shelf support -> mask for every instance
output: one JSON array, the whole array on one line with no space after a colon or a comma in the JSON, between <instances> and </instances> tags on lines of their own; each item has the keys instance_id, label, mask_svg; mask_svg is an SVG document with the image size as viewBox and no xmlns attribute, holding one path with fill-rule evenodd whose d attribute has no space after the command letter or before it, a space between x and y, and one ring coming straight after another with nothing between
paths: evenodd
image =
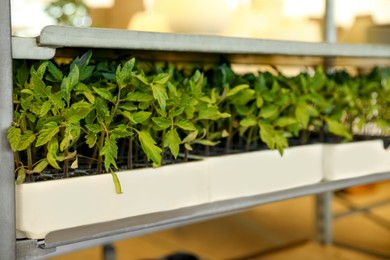
<instances>
[{"instance_id":1,"label":"shelf support","mask_svg":"<svg viewBox=\"0 0 390 260\"><path fill-rule=\"evenodd\" d=\"M332 244L333 228L333 218L332 205L333 191L329 191L316 195L316 223L317 239L324 245L328 245Z\"/></svg>"},{"instance_id":2,"label":"shelf support","mask_svg":"<svg viewBox=\"0 0 390 260\"><path fill-rule=\"evenodd\" d=\"M0 123L0 163L1 167L0 178L0 259L9 260L16 259L16 242L15 219L15 194L13 154L9 146L7 138L7 131L12 122L13 114L12 91L12 62L11 27L11 12L9 0L0 0L0 49L0 112L1 116Z\"/></svg>"}]
</instances>

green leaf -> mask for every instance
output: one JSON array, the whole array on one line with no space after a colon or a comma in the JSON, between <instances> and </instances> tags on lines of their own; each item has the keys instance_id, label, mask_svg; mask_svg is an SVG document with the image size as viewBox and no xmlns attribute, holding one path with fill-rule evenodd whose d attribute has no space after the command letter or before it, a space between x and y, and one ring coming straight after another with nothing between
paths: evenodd
<instances>
[{"instance_id":1,"label":"green leaf","mask_svg":"<svg viewBox=\"0 0 390 260\"><path fill-rule=\"evenodd\" d=\"M249 85L247 84L242 84L240 85L239 85L229 90L226 96L228 97L236 95L237 93L245 89L249 88Z\"/></svg>"},{"instance_id":2,"label":"green leaf","mask_svg":"<svg viewBox=\"0 0 390 260\"><path fill-rule=\"evenodd\" d=\"M153 117L152 120L159 128L159 129L163 130L169 128L171 126L171 122L168 118L158 117Z\"/></svg>"},{"instance_id":3,"label":"green leaf","mask_svg":"<svg viewBox=\"0 0 390 260\"><path fill-rule=\"evenodd\" d=\"M65 116L66 117L68 122L71 123L76 123L80 122L80 120L86 117L92 110L92 106L91 104L84 101L79 101L79 102L72 104L72 106L66 111Z\"/></svg>"},{"instance_id":4,"label":"green leaf","mask_svg":"<svg viewBox=\"0 0 390 260\"><path fill-rule=\"evenodd\" d=\"M95 97L90 88L86 86L86 85L82 83L78 83L76 86L75 90L80 92L80 94L84 95L91 104L94 104L95 102Z\"/></svg>"},{"instance_id":5,"label":"green leaf","mask_svg":"<svg viewBox=\"0 0 390 260\"><path fill-rule=\"evenodd\" d=\"M17 150L18 151L23 151L27 149L34 141L36 138L35 134L33 134L33 132L29 130L28 130L24 132L21 137L20 140Z\"/></svg>"},{"instance_id":6,"label":"green leaf","mask_svg":"<svg viewBox=\"0 0 390 260\"><path fill-rule=\"evenodd\" d=\"M116 80L118 84L121 89L125 87L130 83L133 76L133 72L132 71L134 67L135 63L135 58L132 58L132 59L126 62L123 66L123 68L122 69L120 64L118 67L116 73Z\"/></svg>"},{"instance_id":7,"label":"green leaf","mask_svg":"<svg viewBox=\"0 0 390 260\"><path fill-rule=\"evenodd\" d=\"M179 148L181 141L181 140L176 130L177 129L172 129L167 132L164 144L164 147L169 147L170 150L175 159L177 158L179 152Z\"/></svg>"},{"instance_id":8,"label":"green leaf","mask_svg":"<svg viewBox=\"0 0 390 260\"><path fill-rule=\"evenodd\" d=\"M125 124L121 124L119 125L111 131L111 139L117 140L116 139L128 137L133 135L133 132L129 130L127 126Z\"/></svg>"},{"instance_id":9,"label":"green leaf","mask_svg":"<svg viewBox=\"0 0 390 260\"><path fill-rule=\"evenodd\" d=\"M57 68L53 63L49 61L47 69L51 76L52 81L57 82L61 82L63 78L63 74L60 69Z\"/></svg>"},{"instance_id":10,"label":"green leaf","mask_svg":"<svg viewBox=\"0 0 390 260\"><path fill-rule=\"evenodd\" d=\"M282 134L284 133L277 133L275 136L275 145L277 150L279 151L280 155L283 155L284 151L284 149L288 147L288 143L287 138Z\"/></svg>"},{"instance_id":11,"label":"green leaf","mask_svg":"<svg viewBox=\"0 0 390 260\"><path fill-rule=\"evenodd\" d=\"M70 167L72 169L77 169L78 167L78 157L76 156L75 160L73 162Z\"/></svg>"},{"instance_id":12,"label":"green leaf","mask_svg":"<svg viewBox=\"0 0 390 260\"><path fill-rule=\"evenodd\" d=\"M254 126L258 124L258 121L255 116L251 115L252 116L249 116L245 118L240 121L240 126L246 127L250 127Z\"/></svg>"},{"instance_id":13,"label":"green leaf","mask_svg":"<svg viewBox=\"0 0 390 260\"><path fill-rule=\"evenodd\" d=\"M278 107L273 105L269 105L261 108L259 115L260 117L266 119L270 118L276 115L279 111Z\"/></svg>"},{"instance_id":14,"label":"green leaf","mask_svg":"<svg viewBox=\"0 0 390 260\"><path fill-rule=\"evenodd\" d=\"M142 149L145 153L147 155L148 159L153 161L155 164L160 165L161 163L161 152L162 152L161 148L155 145L156 143L149 133L145 131L137 131L139 140L141 144Z\"/></svg>"},{"instance_id":15,"label":"green leaf","mask_svg":"<svg viewBox=\"0 0 390 260\"><path fill-rule=\"evenodd\" d=\"M199 111L199 115L197 119L202 119L217 120L221 118L226 118L230 117L230 114L220 112L218 107L216 106L210 106L212 107L207 107Z\"/></svg>"},{"instance_id":16,"label":"green leaf","mask_svg":"<svg viewBox=\"0 0 390 260\"><path fill-rule=\"evenodd\" d=\"M86 141L85 141L89 148L93 148L95 146L97 139L97 134L92 132L89 132L85 137Z\"/></svg>"},{"instance_id":17,"label":"green leaf","mask_svg":"<svg viewBox=\"0 0 390 260\"><path fill-rule=\"evenodd\" d=\"M110 101L111 102L113 101L113 97L110 91L106 88L100 88L92 87L95 92L101 97L106 100Z\"/></svg>"},{"instance_id":18,"label":"green leaf","mask_svg":"<svg viewBox=\"0 0 390 260\"><path fill-rule=\"evenodd\" d=\"M49 164L48 160L46 159L41 160L33 169L33 172L36 173L40 173L46 169L46 168Z\"/></svg>"},{"instance_id":19,"label":"green leaf","mask_svg":"<svg viewBox=\"0 0 390 260\"><path fill-rule=\"evenodd\" d=\"M43 98L47 98L51 93L50 88L47 88L45 84L41 78L34 73L31 75L31 79L30 83L31 87L36 95Z\"/></svg>"},{"instance_id":20,"label":"green leaf","mask_svg":"<svg viewBox=\"0 0 390 260\"><path fill-rule=\"evenodd\" d=\"M285 127L290 125L298 123L296 122L298 121L294 118L290 117L281 117L277 118L274 124L276 126L281 127Z\"/></svg>"},{"instance_id":21,"label":"green leaf","mask_svg":"<svg viewBox=\"0 0 390 260\"><path fill-rule=\"evenodd\" d=\"M155 84L159 84L163 85L167 83L169 81L170 75L166 73L161 73L157 75L153 78L153 83Z\"/></svg>"},{"instance_id":22,"label":"green leaf","mask_svg":"<svg viewBox=\"0 0 390 260\"><path fill-rule=\"evenodd\" d=\"M122 191L119 179L116 173L111 169L110 170L113 180L115 188L117 194L122 194Z\"/></svg>"},{"instance_id":23,"label":"green leaf","mask_svg":"<svg viewBox=\"0 0 390 260\"><path fill-rule=\"evenodd\" d=\"M134 111L138 109L138 107L131 102L127 102L125 103L124 103L120 105L119 106L120 109L123 109L129 111Z\"/></svg>"},{"instance_id":24,"label":"green leaf","mask_svg":"<svg viewBox=\"0 0 390 260\"><path fill-rule=\"evenodd\" d=\"M153 100L153 96L149 94L141 92L129 92L126 97L126 101L141 102L151 102Z\"/></svg>"},{"instance_id":25,"label":"green leaf","mask_svg":"<svg viewBox=\"0 0 390 260\"><path fill-rule=\"evenodd\" d=\"M257 95L256 98L256 104L257 108L261 108L263 106L264 102L264 100L261 95Z\"/></svg>"},{"instance_id":26,"label":"green leaf","mask_svg":"<svg viewBox=\"0 0 390 260\"><path fill-rule=\"evenodd\" d=\"M105 100L99 97L97 98L96 99L95 104L94 106L96 110L98 116L103 117L108 117L110 114L110 112L108 108L107 104Z\"/></svg>"},{"instance_id":27,"label":"green leaf","mask_svg":"<svg viewBox=\"0 0 390 260\"><path fill-rule=\"evenodd\" d=\"M209 140L201 139L199 140L195 140L194 143L195 143L207 146L214 146L218 144L220 142L216 142Z\"/></svg>"},{"instance_id":28,"label":"green leaf","mask_svg":"<svg viewBox=\"0 0 390 260\"><path fill-rule=\"evenodd\" d=\"M186 143L185 144L193 142L196 138L198 134L198 130L196 130L192 132L187 135L182 141L182 143Z\"/></svg>"},{"instance_id":29,"label":"green leaf","mask_svg":"<svg viewBox=\"0 0 390 260\"><path fill-rule=\"evenodd\" d=\"M85 126L88 130L88 131L96 134L100 132L102 131L100 130L102 130L100 125L96 124L86 124Z\"/></svg>"},{"instance_id":30,"label":"green leaf","mask_svg":"<svg viewBox=\"0 0 390 260\"><path fill-rule=\"evenodd\" d=\"M21 139L21 129L19 128L14 127L16 126L11 126L8 130L7 137L11 147L12 151L16 152L18 149L19 143Z\"/></svg>"},{"instance_id":31,"label":"green leaf","mask_svg":"<svg viewBox=\"0 0 390 260\"><path fill-rule=\"evenodd\" d=\"M264 121L260 121L262 122L259 122L260 133L260 137L263 142L269 147L267 148L274 149L275 147L275 131L273 127L268 123Z\"/></svg>"},{"instance_id":32,"label":"green leaf","mask_svg":"<svg viewBox=\"0 0 390 260\"><path fill-rule=\"evenodd\" d=\"M48 61L44 61L38 68L36 72L36 74L38 77L42 79L44 74L46 71L48 65Z\"/></svg>"},{"instance_id":33,"label":"green leaf","mask_svg":"<svg viewBox=\"0 0 390 260\"><path fill-rule=\"evenodd\" d=\"M157 84L151 84L151 86L153 94L154 100L155 98L158 102L160 106L160 107L164 112L166 108L166 101L168 98L166 90L163 85Z\"/></svg>"},{"instance_id":34,"label":"green leaf","mask_svg":"<svg viewBox=\"0 0 390 260\"><path fill-rule=\"evenodd\" d=\"M183 119L181 120L179 120L175 122L175 125L184 130L191 131L197 130L196 129L196 128L190 121Z\"/></svg>"},{"instance_id":35,"label":"green leaf","mask_svg":"<svg viewBox=\"0 0 390 260\"><path fill-rule=\"evenodd\" d=\"M152 114L151 112L141 111L140 112L136 112L132 114L132 116L135 122L138 123L142 123L146 121L151 115Z\"/></svg>"},{"instance_id":36,"label":"green leaf","mask_svg":"<svg viewBox=\"0 0 390 260\"><path fill-rule=\"evenodd\" d=\"M295 110L295 114L296 118L301 125L302 125L304 129L308 129L307 128L309 124L310 116L308 112L308 106L306 103L300 102L296 108Z\"/></svg>"},{"instance_id":37,"label":"green leaf","mask_svg":"<svg viewBox=\"0 0 390 260\"><path fill-rule=\"evenodd\" d=\"M61 169L60 168L57 162L57 154L59 146L57 137L53 137L50 141L47 146L47 155L46 157L49 164L53 167L57 169Z\"/></svg>"},{"instance_id":38,"label":"green leaf","mask_svg":"<svg viewBox=\"0 0 390 260\"><path fill-rule=\"evenodd\" d=\"M116 142L107 136L105 139L103 148L102 149L100 153L101 156L104 156L104 162L105 170L108 172L110 169L112 164L117 170L118 168L116 162L118 152L118 148Z\"/></svg>"},{"instance_id":39,"label":"green leaf","mask_svg":"<svg viewBox=\"0 0 390 260\"><path fill-rule=\"evenodd\" d=\"M18 171L17 172L17 177L16 184L19 185L24 183L26 176L26 172L24 168L25 167L20 167Z\"/></svg>"},{"instance_id":40,"label":"green leaf","mask_svg":"<svg viewBox=\"0 0 390 260\"><path fill-rule=\"evenodd\" d=\"M50 111L51 107L51 105L50 101L45 101L42 105L41 107L39 116L42 117L46 116L46 114Z\"/></svg>"},{"instance_id":41,"label":"green leaf","mask_svg":"<svg viewBox=\"0 0 390 260\"><path fill-rule=\"evenodd\" d=\"M329 118L326 117L325 120L328 126L330 132L336 135L341 136L342 136L348 139L352 139L352 136L347 127L343 124L333 119Z\"/></svg>"}]
</instances>

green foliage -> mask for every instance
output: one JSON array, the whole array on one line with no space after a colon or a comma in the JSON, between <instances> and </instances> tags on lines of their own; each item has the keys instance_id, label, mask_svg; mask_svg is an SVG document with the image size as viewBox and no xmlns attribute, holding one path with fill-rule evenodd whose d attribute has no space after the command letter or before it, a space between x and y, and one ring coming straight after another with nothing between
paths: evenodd
<instances>
[{"instance_id":1,"label":"green foliage","mask_svg":"<svg viewBox=\"0 0 390 260\"><path fill-rule=\"evenodd\" d=\"M146 166L151 162L156 166L163 165L165 160L187 158L189 152L204 145L206 155L209 147L224 144L227 152L231 149L241 149L236 143L243 143L247 151L263 146L277 150L282 155L291 138L300 138L302 143L306 143L310 135L320 135L323 140L334 135L349 141L357 130L362 132L368 123L376 124L385 134L390 133L390 109L390 71L386 69L375 69L367 75L350 76L347 72L336 71L327 75L320 66L312 72L303 72L291 78L279 73L262 72L239 75L234 72L228 64L204 68L197 66L144 62L134 58L124 61L94 61L91 50L83 55L74 59L70 64L58 65L53 61L39 62L31 64L25 62L15 65L14 90L14 121L8 132L8 138L16 159L17 184L26 180L26 175L42 173L51 169L62 170L67 177L67 171L77 168L81 160L86 158L88 166L97 169L96 173L111 172L117 193L121 192L119 180L114 171L124 164L123 153L127 154L127 167L132 169L135 158ZM137 151L143 151L141 156L131 154Z\"/></svg>"}]
</instances>

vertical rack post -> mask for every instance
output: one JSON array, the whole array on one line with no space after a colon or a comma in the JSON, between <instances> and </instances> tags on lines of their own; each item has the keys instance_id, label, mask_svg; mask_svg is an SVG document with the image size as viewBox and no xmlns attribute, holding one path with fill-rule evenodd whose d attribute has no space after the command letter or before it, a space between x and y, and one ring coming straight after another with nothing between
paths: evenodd
<instances>
[{"instance_id":1,"label":"vertical rack post","mask_svg":"<svg viewBox=\"0 0 390 260\"><path fill-rule=\"evenodd\" d=\"M332 243L333 231L333 218L332 205L333 191L326 192L316 195L316 227L317 237L320 242L325 245L329 245ZM324 41L328 43L336 43L337 39L337 28L335 22L335 0L326 0L325 11L323 26L323 33ZM332 67L332 61L328 59L324 59L324 66L327 71Z\"/></svg>"},{"instance_id":2,"label":"vertical rack post","mask_svg":"<svg viewBox=\"0 0 390 260\"><path fill-rule=\"evenodd\" d=\"M12 91L12 61L11 28L11 12L9 0L0 0L0 20L1 24L0 29L0 115L0 164L1 168L0 175L0 260L9 260L16 259L15 210L15 201L14 172L13 154L9 146L7 139L7 130L12 122L13 114Z\"/></svg>"}]
</instances>

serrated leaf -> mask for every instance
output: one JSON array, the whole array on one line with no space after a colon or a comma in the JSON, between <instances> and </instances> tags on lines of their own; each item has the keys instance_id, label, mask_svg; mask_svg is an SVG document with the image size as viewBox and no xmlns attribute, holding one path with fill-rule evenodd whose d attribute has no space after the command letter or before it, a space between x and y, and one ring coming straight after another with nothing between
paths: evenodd
<instances>
[{"instance_id":1,"label":"serrated leaf","mask_svg":"<svg viewBox=\"0 0 390 260\"><path fill-rule=\"evenodd\" d=\"M160 165L161 163L161 152L162 152L161 148L155 145L156 143L149 133L145 131L137 131L139 140L141 144L142 149L147 156L149 160L152 160L155 164Z\"/></svg>"},{"instance_id":2,"label":"serrated leaf","mask_svg":"<svg viewBox=\"0 0 390 260\"><path fill-rule=\"evenodd\" d=\"M71 107L66 111L65 115L69 123L76 123L80 122L80 120L84 118L90 113L92 109L92 105L91 104L84 101L80 101L71 105Z\"/></svg>"},{"instance_id":3,"label":"serrated leaf","mask_svg":"<svg viewBox=\"0 0 390 260\"><path fill-rule=\"evenodd\" d=\"M111 102L113 101L113 97L110 91L106 88L102 88L92 87L95 92L101 97L106 100L110 101Z\"/></svg>"},{"instance_id":4,"label":"serrated leaf","mask_svg":"<svg viewBox=\"0 0 390 260\"><path fill-rule=\"evenodd\" d=\"M280 127L285 127L290 125L298 123L296 122L298 121L294 118L290 117L280 117L275 121L274 125Z\"/></svg>"},{"instance_id":5,"label":"serrated leaf","mask_svg":"<svg viewBox=\"0 0 390 260\"><path fill-rule=\"evenodd\" d=\"M153 78L153 83L158 84L164 85L165 84L169 81L170 75L166 73L161 73L157 75Z\"/></svg>"},{"instance_id":6,"label":"serrated leaf","mask_svg":"<svg viewBox=\"0 0 390 260\"><path fill-rule=\"evenodd\" d=\"M181 120L179 120L175 122L175 125L184 130L191 131L197 130L196 129L196 128L190 121L183 119Z\"/></svg>"},{"instance_id":7,"label":"serrated leaf","mask_svg":"<svg viewBox=\"0 0 390 260\"><path fill-rule=\"evenodd\" d=\"M348 139L352 139L352 136L347 127L343 124L333 119L329 118L325 118L325 120L328 126L330 132L336 135L341 136L342 136Z\"/></svg>"},{"instance_id":8,"label":"serrated leaf","mask_svg":"<svg viewBox=\"0 0 390 260\"><path fill-rule=\"evenodd\" d=\"M59 128L56 122L49 122L39 131L37 140L36 144L36 148L37 147L41 146L47 143L59 132Z\"/></svg>"},{"instance_id":9,"label":"serrated leaf","mask_svg":"<svg viewBox=\"0 0 390 260\"><path fill-rule=\"evenodd\" d=\"M29 130L26 130L21 136L20 141L18 146L17 151L23 151L27 149L34 141L36 138L35 134L33 134L33 132Z\"/></svg>"},{"instance_id":10,"label":"serrated leaf","mask_svg":"<svg viewBox=\"0 0 390 260\"><path fill-rule=\"evenodd\" d=\"M40 97L44 98L48 97L51 93L49 88L47 88L45 84L41 78L37 75L34 72L31 76L31 78L30 85L34 92L34 94Z\"/></svg>"},{"instance_id":11,"label":"serrated leaf","mask_svg":"<svg viewBox=\"0 0 390 260\"><path fill-rule=\"evenodd\" d=\"M261 108L259 115L262 118L267 119L272 117L276 115L279 111L278 107L273 105L269 105Z\"/></svg>"},{"instance_id":12,"label":"serrated leaf","mask_svg":"<svg viewBox=\"0 0 390 260\"><path fill-rule=\"evenodd\" d=\"M123 109L129 111L134 111L138 109L138 107L131 102L126 102L122 104L118 107L121 109Z\"/></svg>"},{"instance_id":13,"label":"serrated leaf","mask_svg":"<svg viewBox=\"0 0 390 260\"><path fill-rule=\"evenodd\" d=\"M112 139L116 139L128 137L133 135L133 132L129 130L127 126L125 124L121 124L119 125L111 131L111 137Z\"/></svg>"},{"instance_id":14,"label":"serrated leaf","mask_svg":"<svg viewBox=\"0 0 390 260\"><path fill-rule=\"evenodd\" d=\"M8 130L7 137L11 147L12 151L16 152L19 146L19 143L21 139L21 129L19 128L14 127L16 126L11 126Z\"/></svg>"},{"instance_id":15,"label":"serrated leaf","mask_svg":"<svg viewBox=\"0 0 390 260\"><path fill-rule=\"evenodd\" d=\"M101 156L104 156L104 162L105 170L108 171L110 170L112 164L117 170L118 168L116 162L118 151L118 147L115 141L108 137L106 137L104 143L104 145L100 153Z\"/></svg>"},{"instance_id":16,"label":"serrated leaf","mask_svg":"<svg viewBox=\"0 0 390 260\"><path fill-rule=\"evenodd\" d=\"M36 75L42 79L44 74L46 71L48 65L48 61L46 61L42 63L38 68L36 72Z\"/></svg>"},{"instance_id":17,"label":"serrated leaf","mask_svg":"<svg viewBox=\"0 0 390 260\"><path fill-rule=\"evenodd\" d=\"M164 111L165 111L166 107L166 101L168 98L166 90L162 85L156 84L151 84L151 86L153 94L154 99L156 99L159 104L161 109Z\"/></svg>"},{"instance_id":18,"label":"serrated leaf","mask_svg":"<svg viewBox=\"0 0 390 260\"><path fill-rule=\"evenodd\" d=\"M295 114L296 118L301 125L302 125L304 129L307 129L309 123L310 117L310 116L308 112L308 108L307 110L308 105L304 103L299 103L295 110Z\"/></svg>"},{"instance_id":19,"label":"serrated leaf","mask_svg":"<svg viewBox=\"0 0 390 260\"><path fill-rule=\"evenodd\" d=\"M276 148L281 156L282 155L284 154L284 149L288 147L288 142L286 137L281 133L277 133L275 136L275 144Z\"/></svg>"},{"instance_id":20,"label":"serrated leaf","mask_svg":"<svg viewBox=\"0 0 390 260\"><path fill-rule=\"evenodd\" d=\"M119 65L116 72L116 80L120 88L124 88L125 87L130 83L133 76L132 70L133 70L135 64L135 60L133 57L132 59L126 62L123 66L123 68Z\"/></svg>"},{"instance_id":21,"label":"serrated leaf","mask_svg":"<svg viewBox=\"0 0 390 260\"><path fill-rule=\"evenodd\" d=\"M46 116L46 114L50 111L51 107L51 103L49 101L45 101L41 106L40 112L39 116L42 117Z\"/></svg>"},{"instance_id":22,"label":"serrated leaf","mask_svg":"<svg viewBox=\"0 0 390 260\"><path fill-rule=\"evenodd\" d=\"M221 118L225 118L230 117L230 115L226 113L221 113L218 108L219 107L213 106L211 107L207 107L203 109L200 110L199 113L198 119L202 119L217 120Z\"/></svg>"},{"instance_id":23,"label":"serrated leaf","mask_svg":"<svg viewBox=\"0 0 390 260\"><path fill-rule=\"evenodd\" d=\"M198 130L196 130L192 132L187 135L182 141L182 143L190 143L194 141L198 135Z\"/></svg>"},{"instance_id":24,"label":"serrated leaf","mask_svg":"<svg viewBox=\"0 0 390 260\"><path fill-rule=\"evenodd\" d=\"M137 91L135 92L131 92L126 95L126 101L141 102L151 102L153 100L153 96L149 94L141 92L137 92Z\"/></svg>"},{"instance_id":25,"label":"serrated leaf","mask_svg":"<svg viewBox=\"0 0 390 260\"><path fill-rule=\"evenodd\" d=\"M26 176L26 172L24 168L25 167L20 167L17 172L17 175L16 184L19 185L24 183Z\"/></svg>"},{"instance_id":26,"label":"serrated leaf","mask_svg":"<svg viewBox=\"0 0 390 260\"><path fill-rule=\"evenodd\" d=\"M163 130L166 129L171 126L171 121L167 118L157 117L153 117L152 120L159 128L159 129Z\"/></svg>"},{"instance_id":27,"label":"serrated leaf","mask_svg":"<svg viewBox=\"0 0 390 260\"><path fill-rule=\"evenodd\" d=\"M60 168L57 162L57 154L59 146L57 137L53 137L49 142L47 146L47 155L46 157L49 164L53 167L57 169L61 169Z\"/></svg>"},{"instance_id":28,"label":"serrated leaf","mask_svg":"<svg viewBox=\"0 0 390 260\"><path fill-rule=\"evenodd\" d=\"M63 78L63 74L60 69L57 68L53 63L49 61L47 69L51 76L51 79L55 82L61 82Z\"/></svg>"},{"instance_id":29,"label":"serrated leaf","mask_svg":"<svg viewBox=\"0 0 390 260\"><path fill-rule=\"evenodd\" d=\"M141 112L136 112L132 114L132 116L135 122L138 123L142 123L146 121L151 115L153 113L145 111L139 111Z\"/></svg>"},{"instance_id":30,"label":"serrated leaf","mask_svg":"<svg viewBox=\"0 0 390 260\"><path fill-rule=\"evenodd\" d=\"M100 125L96 124L86 124L85 126L88 130L89 131L96 134L100 132L101 132L102 129Z\"/></svg>"},{"instance_id":31,"label":"serrated leaf","mask_svg":"<svg viewBox=\"0 0 390 260\"><path fill-rule=\"evenodd\" d=\"M242 84L240 85L239 85L229 90L226 96L228 97L236 95L236 94L245 89L249 88L249 85L247 84Z\"/></svg>"},{"instance_id":32,"label":"serrated leaf","mask_svg":"<svg viewBox=\"0 0 390 260\"><path fill-rule=\"evenodd\" d=\"M167 132L164 144L164 147L169 147L170 150L175 159L176 159L179 152L179 149L181 141L176 129L171 129Z\"/></svg>"},{"instance_id":33,"label":"serrated leaf","mask_svg":"<svg viewBox=\"0 0 390 260\"><path fill-rule=\"evenodd\" d=\"M272 126L268 123L262 121L259 123L260 133L260 137L261 139L268 147L269 148L273 150L275 147L275 131Z\"/></svg>"},{"instance_id":34,"label":"serrated leaf","mask_svg":"<svg viewBox=\"0 0 390 260\"><path fill-rule=\"evenodd\" d=\"M90 88L86 86L86 85L82 83L78 83L75 89L77 90L75 91L80 91L80 94L84 95L91 104L94 104L95 102L95 97Z\"/></svg>"},{"instance_id":35,"label":"serrated leaf","mask_svg":"<svg viewBox=\"0 0 390 260\"><path fill-rule=\"evenodd\" d=\"M96 110L98 116L103 117L108 117L110 114L110 112L108 108L107 104L105 100L99 97L97 98L96 99L95 104L94 106Z\"/></svg>"},{"instance_id":36,"label":"serrated leaf","mask_svg":"<svg viewBox=\"0 0 390 260\"><path fill-rule=\"evenodd\" d=\"M258 121L255 116L250 116L245 118L240 121L240 126L247 127L251 127L257 125Z\"/></svg>"},{"instance_id":37,"label":"serrated leaf","mask_svg":"<svg viewBox=\"0 0 390 260\"><path fill-rule=\"evenodd\" d=\"M95 146L97 139L97 134L90 132L85 136L86 141L85 141L89 148L93 148Z\"/></svg>"},{"instance_id":38,"label":"serrated leaf","mask_svg":"<svg viewBox=\"0 0 390 260\"><path fill-rule=\"evenodd\" d=\"M46 169L46 168L49 164L48 160L46 159L41 160L33 169L33 172L36 173L40 173Z\"/></svg>"}]
</instances>

